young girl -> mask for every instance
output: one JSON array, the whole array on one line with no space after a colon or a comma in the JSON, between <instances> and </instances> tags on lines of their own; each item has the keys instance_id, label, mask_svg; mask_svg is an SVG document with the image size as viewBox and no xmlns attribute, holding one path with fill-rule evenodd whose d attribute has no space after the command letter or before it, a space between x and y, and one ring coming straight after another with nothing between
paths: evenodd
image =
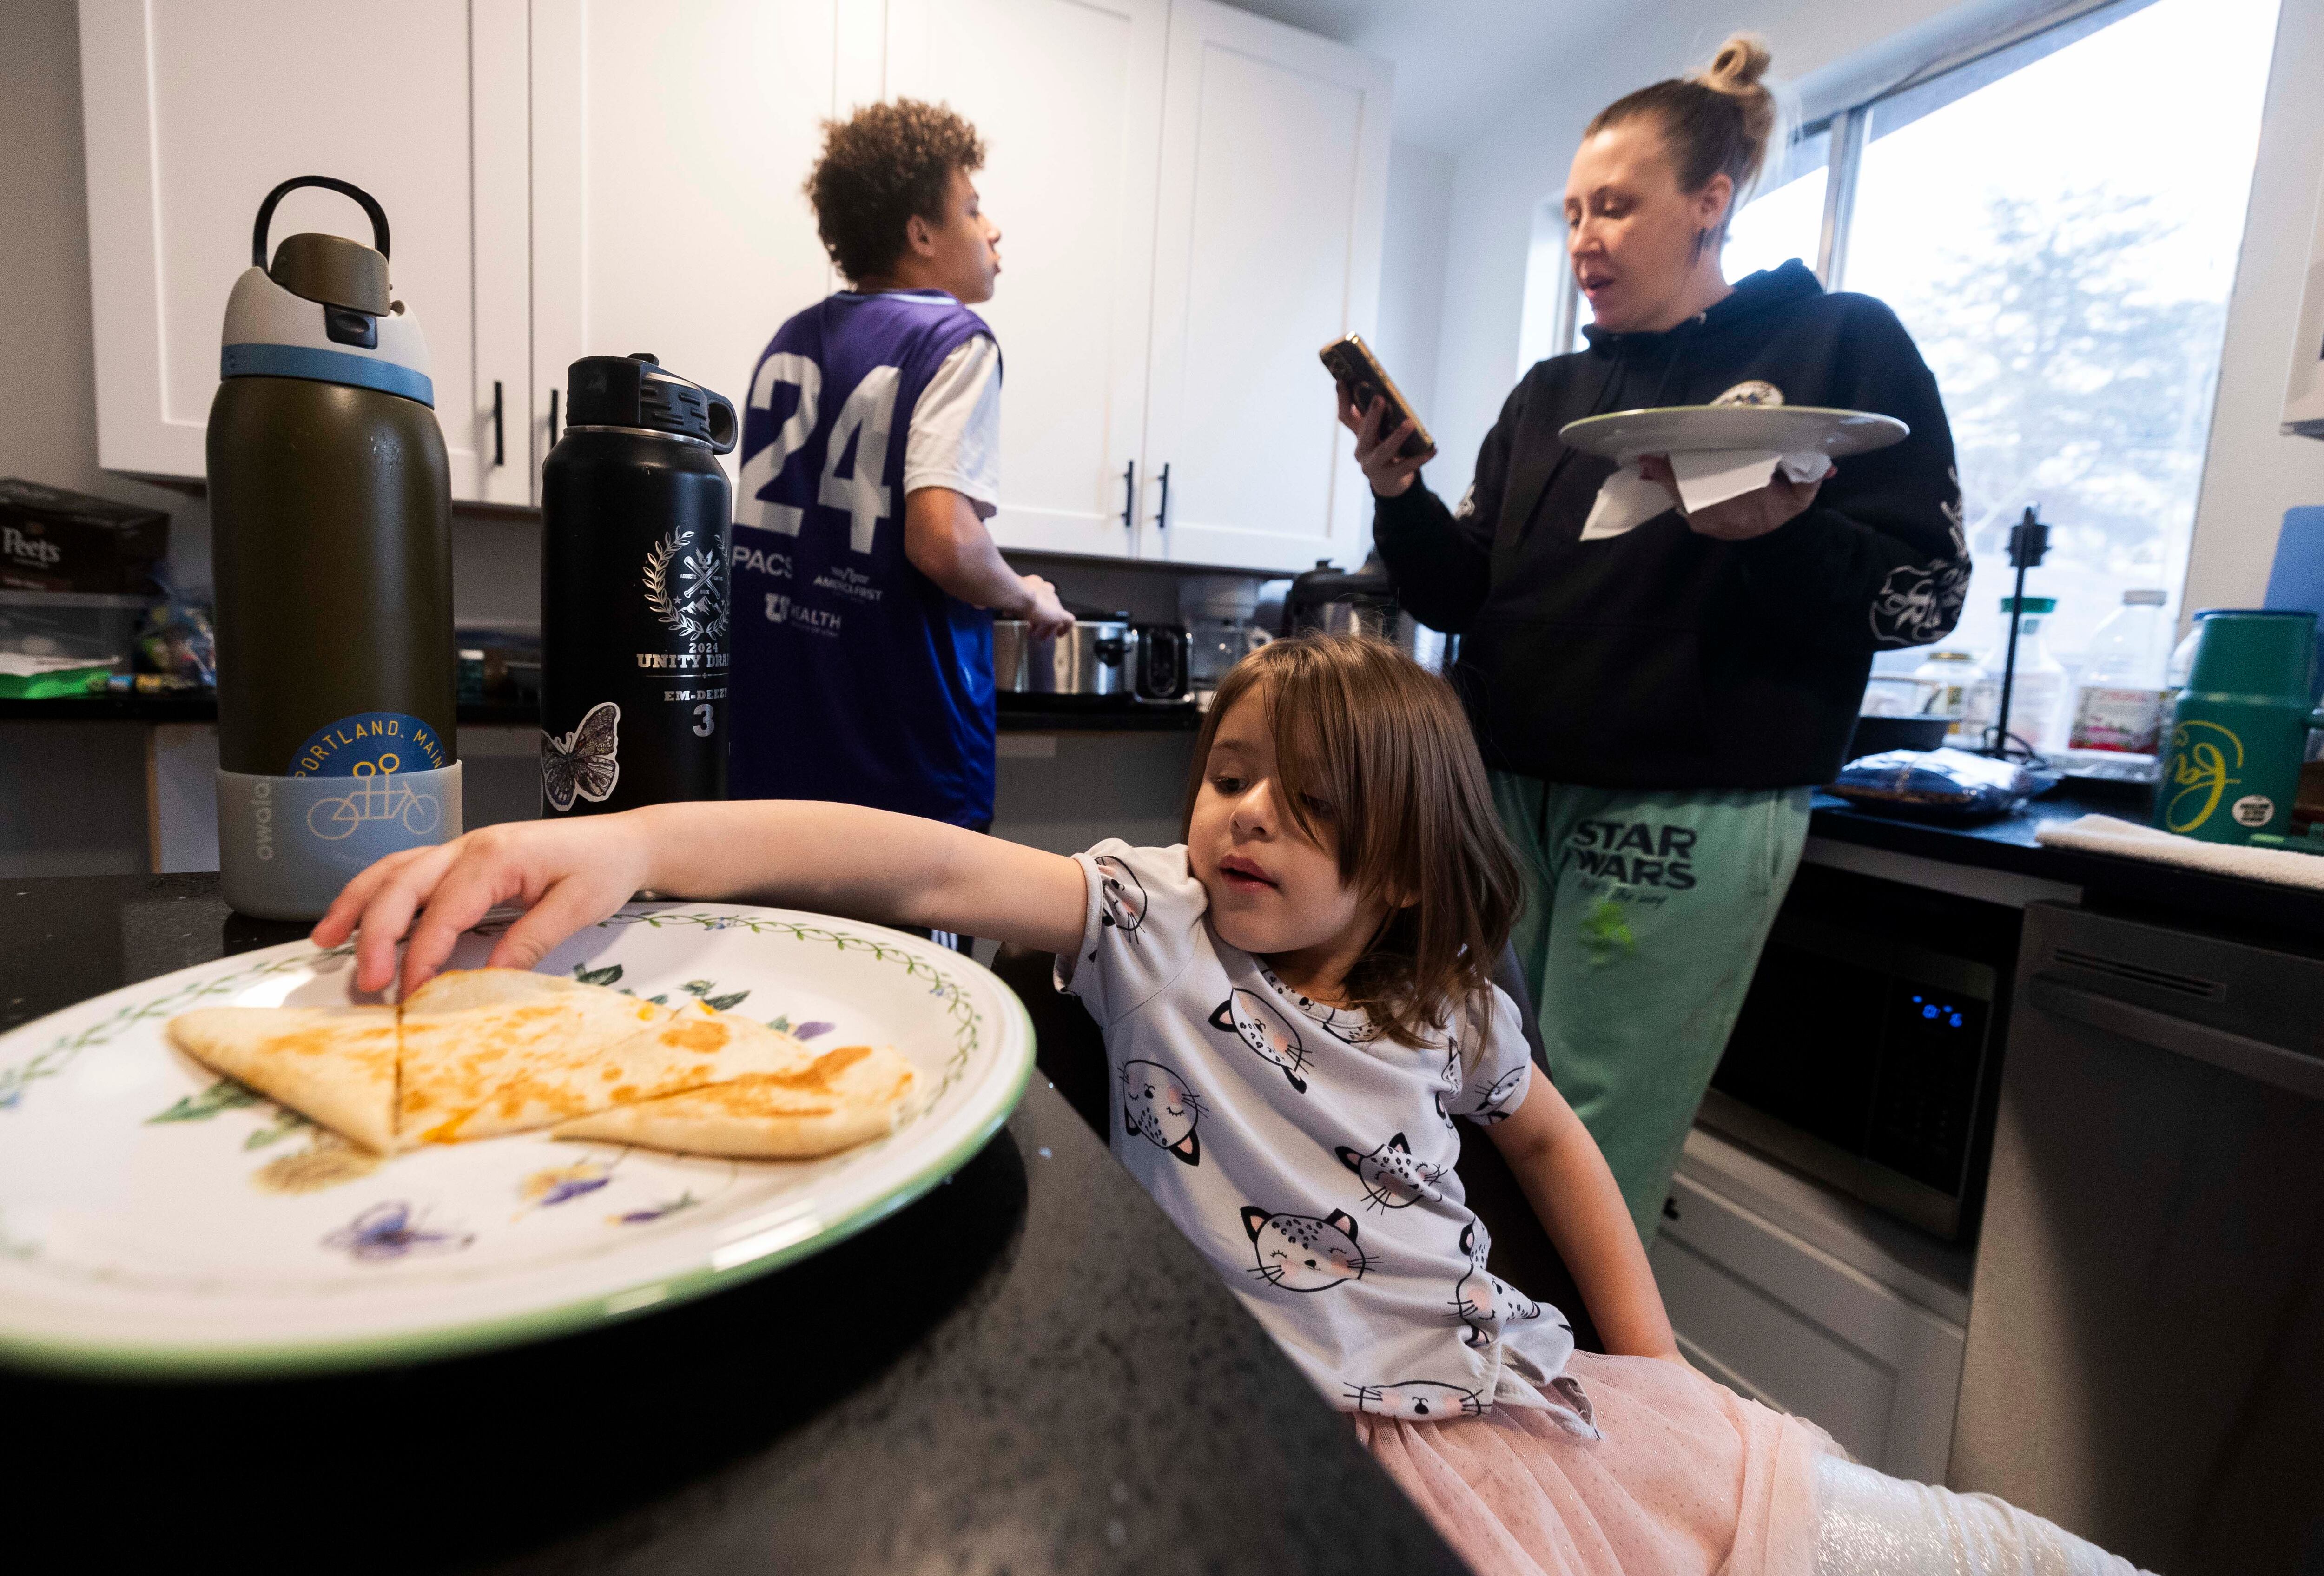
<instances>
[{"instance_id":1,"label":"young girl","mask_svg":"<svg viewBox=\"0 0 2324 1576\"><path fill-rule=\"evenodd\" d=\"M1058 980L1102 1025L1121 1111L1112 1149L1466 1559L1484 1572L1784 1572L2127 1571L2128 1566L2024 1513L1854 1468L1818 1430L1732 1394L1684 1365L1619 1192L1596 1147L1549 1080L1535 1075L1513 1004L1488 981L1513 920L1518 880L1460 705L1446 686L1380 641L1310 637L1264 647L1227 677L1200 740L1183 846L1144 850L1110 840L1070 860L924 820L845 806L770 801L664 806L585 821L500 826L384 860L351 882L314 932L327 946L357 935L358 984L385 987L402 937L407 991L440 969L458 935L499 904L526 906L489 961L524 968L642 889L706 899L745 896L1013 941L1056 954ZM1502 1151L1572 1272L1609 1355L1577 1351L1564 1315L1490 1275L1485 1230L1463 1203L1456 1117L1482 1128Z\"/></svg>"}]
</instances>

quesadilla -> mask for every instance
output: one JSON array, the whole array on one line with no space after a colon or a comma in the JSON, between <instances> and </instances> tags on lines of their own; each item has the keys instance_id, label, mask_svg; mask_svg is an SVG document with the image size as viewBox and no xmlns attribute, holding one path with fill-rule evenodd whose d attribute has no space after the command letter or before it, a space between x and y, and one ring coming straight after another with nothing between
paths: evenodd
<instances>
[{"instance_id":1,"label":"quesadilla","mask_svg":"<svg viewBox=\"0 0 2324 1576\"><path fill-rule=\"evenodd\" d=\"M802 1158L827 1154L892 1130L918 1074L909 1062L891 1047L856 1046L836 1048L791 1070L751 1073L679 1093L623 1104L558 1125L552 1135L559 1138L603 1140L683 1153L750 1158Z\"/></svg>"},{"instance_id":2,"label":"quesadilla","mask_svg":"<svg viewBox=\"0 0 2324 1576\"><path fill-rule=\"evenodd\" d=\"M187 1054L379 1156L424 1144L464 1141L606 1117L632 1105L656 1106L714 1086L738 1085L735 1093L696 1106L657 1110L626 1142L720 1155L816 1155L889 1129L913 1069L891 1049L854 1046L817 1056L792 1036L696 1000L676 1009L594 984L521 970L484 969L442 973L395 1007L205 1009L172 1018L169 1031Z\"/></svg>"},{"instance_id":3,"label":"quesadilla","mask_svg":"<svg viewBox=\"0 0 2324 1576\"><path fill-rule=\"evenodd\" d=\"M401 1144L461 1141L544 1127L626 1102L674 1093L748 1073L788 1071L812 1059L806 1048L789 1036L697 1001L676 1009L598 986L516 970L477 970L442 974L407 999L402 1007L402 1068L397 1132Z\"/></svg>"},{"instance_id":4,"label":"quesadilla","mask_svg":"<svg viewBox=\"0 0 2324 1576\"><path fill-rule=\"evenodd\" d=\"M400 1038L395 1008L353 1006L331 1008L208 1008L184 1013L169 1021L168 1031L178 1046L204 1065L238 1082L375 1154L386 1155L395 1148L396 1083Z\"/></svg>"}]
</instances>

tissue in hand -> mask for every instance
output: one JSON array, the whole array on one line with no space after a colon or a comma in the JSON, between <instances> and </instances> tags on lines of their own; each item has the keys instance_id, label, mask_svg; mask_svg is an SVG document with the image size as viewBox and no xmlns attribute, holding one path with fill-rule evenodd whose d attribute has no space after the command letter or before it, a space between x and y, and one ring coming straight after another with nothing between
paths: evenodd
<instances>
[{"instance_id":1,"label":"tissue in hand","mask_svg":"<svg viewBox=\"0 0 2324 1576\"><path fill-rule=\"evenodd\" d=\"M1799 484L1819 480L1832 469L1831 459L1819 449L1785 454L1764 450L1714 450L1672 454L1668 456L1676 483L1680 508L1686 513L1706 509L1770 484L1779 467L1787 479ZM1635 456L1607 479L1592 506L1580 539L1586 541L1619 536L1673 507L1671 490L1666 485L1644 479Z\"/></svg>"}]
</instances>

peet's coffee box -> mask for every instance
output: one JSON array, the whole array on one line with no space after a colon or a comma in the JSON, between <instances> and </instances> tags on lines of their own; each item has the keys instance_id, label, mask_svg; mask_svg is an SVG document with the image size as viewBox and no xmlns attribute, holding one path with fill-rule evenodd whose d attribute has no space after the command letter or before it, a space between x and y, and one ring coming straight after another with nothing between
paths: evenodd
<instances>
[{"instance_id":1,"label":"peet's coffee box","mask_svg":"<svg viewBox=\"0 0 2324 1576\"><path fill-rule=\"evenodd\" d=\"M154 567L166 555L169 522L167 512L124 504L14 478L0 478L0 589L125 594L151 594Z\"/></svg>"}]
</instances>

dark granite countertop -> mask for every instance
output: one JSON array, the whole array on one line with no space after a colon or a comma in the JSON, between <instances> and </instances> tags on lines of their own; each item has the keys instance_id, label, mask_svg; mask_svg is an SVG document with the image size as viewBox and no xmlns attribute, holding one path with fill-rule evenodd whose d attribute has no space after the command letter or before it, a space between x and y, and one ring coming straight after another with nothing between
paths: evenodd
<instances>
[{"instance_id":1,"label":"dark granite countertop","mask_svg":"<svg viewBox=\"0 0 2324 1576\"><path fill-rule=\"evenodd\" d=\"M207 696L171 697L106 695L95 696L29 700L0 697L0 722L100 722L152 723L197 723L216 722L216 701ZM1097 706L1058 709L1022 706L1005 699L996 714L999 731L1033 733L1191 732L1200 727L1201 714L1190 705ZM524 705L462 704L456 718L462 726L535 727L539 721L537 709Z\"/></svg>"},{"instance_id":2,"label":"dark granite countertop","mask_svg":"<svg viewBox=\"0 0 2324 1576\"><path fill-rule=\"evenodd\" d=\"M1234 1571L1460 1572L1457 1560L1056 1092L1038 1078L1008 1127L944 1187L830 1251L725 1293L605 1329L503 1351L332 1378L171 1385L75 1382L0 1371L0 1416L23 1455L9 1478L8 1546L58 1549L74 1569L319 1563L337 1571L977 1572ZM101 991L298 933L229 915L208 876L0 880L0 1028Z\"/></svg>"},{"instance_id":3,"label":"dark granite countertop","mask_svg":"<svg viewBox=\"0 0 2324 1576\"><path fill-rule=\"evenodd\" d=\"M1820 791L1815 797L1810 832L1814 836L1948 862L2020 874L2082 888L2086 906L2130 915L2196 920L2257 940L2309 943L2324 936L2324 892L2193 871L2158 862L2041 845L2034 840L2042 825L2096 813L2144 824L2149 809L2140 797L2114 789L2074 789L2070 786L2033 801L2012 816L1961 827L1873 813Z\"/></svg>"}]
</instances>

